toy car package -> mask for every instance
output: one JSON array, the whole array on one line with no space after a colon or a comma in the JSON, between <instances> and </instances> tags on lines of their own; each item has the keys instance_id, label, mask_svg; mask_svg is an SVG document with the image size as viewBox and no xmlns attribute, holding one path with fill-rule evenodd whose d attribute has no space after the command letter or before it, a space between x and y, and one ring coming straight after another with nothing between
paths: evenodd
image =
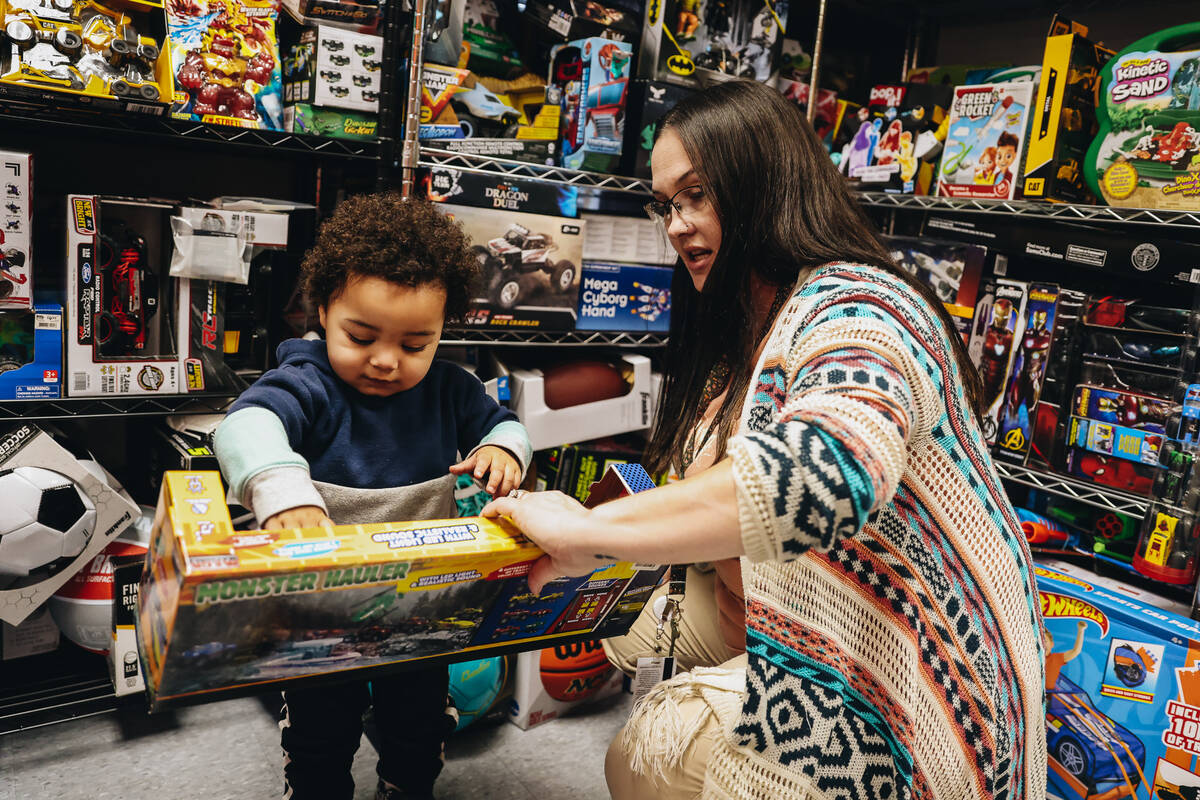
<instances>
[{"instance_id":1,"label":"toy car package","mask_svg":"<svg viewBox=\"0 0 1200 800\"><path fill-rule=\"evenodd\" d=\"M1186 798L1200 795L1200 737L1197 733L1200 707L1200 625L1186 617L1187 607L1059 561L1035 565L1045 633L1046 657L1046 729L1048 760L1048 796L1070 800L1105 797L1156 798Z\"/></svg>"},{"instance_id":2,"label":"toy car package","mask_svg":"<svg viewBox=\"0 0 1200 800\"><path fill-rule=\"evenodd\" d=\"M176 92L170 113L175 118L257 129L283 130L280 53L276 31L279 8L275 0L185 0L167 4L168 29Z\"/></svg>"},{"instance_id":3,"label":"toy car package","mask_svg":"<svg viewBox=\"0 0 1200 800\"><path fill-rule=\"evenodd\" d=\"M371 113L378 113L383 47L382 37L351 32L325 25L304 28L296 43L289 47L283 66L283 92L286 103L306 103L325 108L334 108Z\"/></svg>"},{"instance_id":4,"label":"toy car package","mask_svg":"<svg viewBox=\"0 0 1200 800\"><path fill-rule=\"evenodd\" d=\"M1089 186L1109 205L1157 209L1200 210L1200 50L1174 50L1177 45L1194 45L1200 30L1200 23L1187 23L1141 38L1119 52L1102 70L1099 107L1099 130L1088 151L1084 165Z\"/></svg>"},{"instance_id":5,"label":"toy car package","mask_svg":"<svg viewBox=\"0 0 1200 800\"><path fill-rule=\"evenodd\" d=\"M140 590L138 637L153 709L178 701L200 701L262 690L264 684L325 677L352 670L355 677L369 677L368 667L395 667L401 662L441 656L467 660L486 655L626 632L663 572L661 568L622 563L596 570L588 576L552 581L537 595L530 592L525 577L542 552L504 520L478 517L305 529L233 531L218 472L170 472L165 475L151 548ZM642 468L626 463L604 477L621 494L654 486Z\"/></svg>"},{"instance_id":6,"label":"toy car package","mask_svg":"<svg viewBox=\"0 0 1200 800\"><path fill-rule=\"evenodd\" d=\"M999 427L997 442L1001 454L1023 462L1028 451L1032 434L1033 412L1039 399L1054 337L1057 314L1059 287L1054 284L1033 283L1029 287L1025 317L1025 326L1018 343L1005 395L998 419Z\"/></svg>"},{"instance_id":7,"label":"toy car package","mask_svg":"<svg viewBox=\"0 0 1200 800\"><path fill-rule=\"evenodd\" d=\"M30 309L32 302L33 292L32 223L32 154L0 150L0 168L3 174L3 188L0 192L0 200L4 205L3 224L0 228L0 310L13 309Z\"/></svg>"},{"instance_id":8,"label":"toy car package","mask_svg":"<svg viewBox=\"0 0 1200 800\"><path fill-rule=\"evenodd\" d=\"M744 78L771 83L778 72L783 37L787 23L787 4L768 0L650 0L646 4L638 66L638 77L680 83L698 88L717 81Z\"/></svg>"},{"instance_id":9,"label":"toy car package","mask_svg":"<svg viewBox=\"0 0 1200 800\"><path fill-rule=\"evenodd\" d=\"M955 87L951 105L947 136L938 175L937 194L941 196L988 199L1012 199L1016 196L1027 132L1029 112L1034 86L1028 82Z\"/></svg>"},{"instance_id":10,"label":"toy car package","mask_svg":"<svg viewBox=\"0 0 1200 800\"><path fill-rule=\"evenodd\" d=\"M999 416L1017 350L1015 346L1017 333L1025 329L1025 313L1029 285L1023 282L1001 278L985 281L975 308L974 323L968 345L968 352L972 361L979 368L982 381L982 400L984 411L982 415L982 430L989 444L994 444L998 430Z\"/></svg>"},{"instance_id":11,"label":"toy car package","mask_svg":"<svg viewBox=\"0 0 1200 800\"><path fill-rule=\"evenodd\" d=\"M472 248L482 268L481 296L474 299L466 320L466 325L509 329L570 330L574 328L579 294L585 220L465 206L439 204L437 208L460 223L472 242Z\"/></svg>"},{"instance_id":12,"label":"toy car package","mask_svg":"<svg viewBox=\"0 0 1200 800\"><path fill-rule=\"evenodd\" d=\"M851 138L841 149L838 161L839 167L859 188L909 194L928 194L932 178L932 165L926 163L942 151L938 133L950 101L950 88L945 86L922 84L876 85L871 91L869 104L857 114L857 123L850 121Z\"/></svg>"}]
</instances>

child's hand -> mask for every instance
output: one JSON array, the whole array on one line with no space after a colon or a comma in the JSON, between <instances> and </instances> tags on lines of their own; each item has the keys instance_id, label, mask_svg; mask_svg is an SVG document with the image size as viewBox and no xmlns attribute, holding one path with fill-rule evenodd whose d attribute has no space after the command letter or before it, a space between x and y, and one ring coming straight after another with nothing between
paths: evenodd
<instances>
[{"instance_id":1,"label":"child's hand","mask_svg":"<svg viewBox=\"0 0 1200 800\"><path fill-rule=\"evenodd\" d=\"M300 506L277 513L263 522L263 529L309 528L327 526L333 526L333 522L319 506Z\"/></svg>"},{"instance_id":2,"label":"child's hand","mask_svg":"<svg viewBox=\"0 0 1200 800\"><path fill-rule=\"evenodd\" d=\"M503 497L517 487L521 472L517 460L505 449L495 446L485 446L478 449L473 455L449 468L450 473L458 475L470 472L475 479L482 479L487 476L485 490L495 497Z\"/></svg>"}]
</instances>

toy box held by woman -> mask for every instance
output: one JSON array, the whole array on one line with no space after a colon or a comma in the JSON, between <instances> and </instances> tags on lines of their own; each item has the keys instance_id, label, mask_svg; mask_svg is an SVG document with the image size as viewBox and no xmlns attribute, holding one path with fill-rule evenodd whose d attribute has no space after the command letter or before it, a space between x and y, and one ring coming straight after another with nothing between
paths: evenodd
<instances>
[{"instance_id":1,"label":"toy box held by woman","mask_svg":"<svg viewBox=\"0 0 1200 800\"><path fill-rule=\"evenodd\" d=\"M602 628L605 636L623 633L636 617L663 570L623 562L582 577L549 583L540 595L530 593L525 577L542 552L507 522L482 517L307 529L235 531L230 523L219 472L167 472L165 477L141 591L137 636L153 710L181 702L199 702L258 691L266 684L318 678L369 677L369 668L394 668L399 662L442 656L457 660L575 640ZM613 475L624 493L654 486L640 466L624 464Z\"/></svg>"},{"instance_id":2,"label":"toy box held by woman","mask_svg":"<svg viewBox=\"0 0 1200 800\"><path fill-rule=\"evenodd\" d=\"M1175 46L1193 45L1200 37L1200 23L1190 23L1161 31L1136 41L1117 54L1102 71L1101 101L1098 106L1100 129L1085 159L1086 174L1092 190L1111 206L1183 210L1200 210L1200 50L1174 50Z\"/></svg>"},{"instance_id":3,"label":"toy box held by woman","mask_svg":"<svg viewBox=\"0 0 1200 800\"><path fill-rule=\"evenodd\" d=\"M1046 674L1046 738L1048 757L1048 797L1078 800L1103 797L1184 798L1200 795L1200 625L1185 616L1187 608L1067 564L1053 562L1035 567L1045 630Z\"/></svg>"}]
</instances>

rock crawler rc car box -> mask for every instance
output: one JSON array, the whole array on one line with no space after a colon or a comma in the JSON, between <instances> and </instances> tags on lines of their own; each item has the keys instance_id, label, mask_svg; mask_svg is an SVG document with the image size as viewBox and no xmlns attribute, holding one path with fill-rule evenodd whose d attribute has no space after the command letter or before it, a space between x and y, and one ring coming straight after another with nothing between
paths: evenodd
<instances>
[{"instance_id":1,"label":"rock crawler rc car box","mask_svg":"<svg viewBox=\"0 0 1200 800\"><path fill-rule=\"evenodd\" d=\"M262 691L265 685L306 680L368 677L374 668L393 668L413 659L469 660L491 654L626 632L662 573L662 568L620 563L587 576L550 582L538 596L530 592L524 576L542 552L507 522L478 517L309 529L235 531L231 526L218 472L167 472L164 479L148 561L140 589L138 636L152 708ZM623 464L606 475L597 493L616 483L620 494L653 486L642 468Z\"/></svg>"},{"instance_id":2,"label":"rock crawler rc car box","mask_svg":"<svg viewBox=\"0 0 1200 800\"><path fill-rule=\"evenodd\" d=\"M1048 797L1069 800L1130 797L1142 800L1191 798L1200 795L1200 625L1185 616L1187 608L1071 565L1053 562L1035 567L1046 633L1046 730L1048 757Z\"/></svg>"}]
</instances>

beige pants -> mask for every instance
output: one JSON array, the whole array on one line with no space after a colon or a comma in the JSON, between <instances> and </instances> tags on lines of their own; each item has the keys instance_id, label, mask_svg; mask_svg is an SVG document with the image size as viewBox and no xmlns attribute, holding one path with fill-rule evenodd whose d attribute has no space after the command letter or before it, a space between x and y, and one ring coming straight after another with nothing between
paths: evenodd
<instances>
[{"instance_id":1,"label":"beige pants","mask_svg":"<svg viewBox=\"0 0 1200 800\"><path fill-rule=\"evenodd\" d=\"M707 714L707 720L677 767L656 779L632 772L630 755L623 746L621 732L613 740L607 753L605 769L608 786L614 800L692 800L700 795L712 745L721 734L719 723L703 699L695 696L679 704L679 712L687 721ZM739 655L725 644L718 626L718 612L714 594L714 572L690 567L687 572L684 607L675 648L675 656L679 673L699 666L717 666ZM625 636L603 640L602 644L611 663L630 676L635 673L638 658L654 655L657 624L651 609L655 599L666 593L666 584L654 592L642 613ZM668 642L665 633L661 643L665 655Z\"/></svg>"}]
</instances>

